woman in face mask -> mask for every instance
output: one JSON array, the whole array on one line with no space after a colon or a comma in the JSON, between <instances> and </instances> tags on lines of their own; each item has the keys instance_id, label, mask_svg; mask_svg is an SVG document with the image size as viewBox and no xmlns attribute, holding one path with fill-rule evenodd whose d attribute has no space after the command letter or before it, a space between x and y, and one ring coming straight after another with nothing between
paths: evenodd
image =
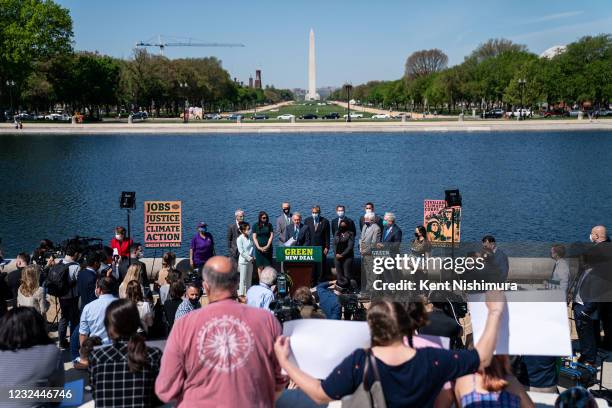
<instances>
[{"instance_id":1,"label":"woman in face mask","mask_svg":"<svg viewBox=\"0 0 612 408\"><path fill-rule=\"evenodd\" d=\"M197 232L191 240L190 249L190 264L192 268L200 270L201 268L206 262L210 258L215 255L214 242L212 234L207 231L207 224L203 222L200 222L197 227Z\"/></svg>"},{"instance_id":2,"label":"woman in face mask","mask_svg":"<svg viewBox=\"0 0 612 408\"><path fill-rule=\"evenodd\" d=\"M256 248L255 258L258 271L264 270L263 268L272 264L272 257L273 249L272 251L273 233L273 228L269 220L268 214L264 211L259 212L258 222L252 227L253 235L253 242Z\"/></svg>"},{"instance_id":3,"label":"woman in face mask","mask_svg":"<svg viewBox=\"0 0 612 408\"><path fill-rule=\"evenodd\" d=\"M344 288L348 288L350 285L351 272L354 253L354 233L349 230L349 226L347 221L343 219L340 221L338 230L335 235L333 240L335 257L334 262L337 278L337 286Z\"/></svg>"},{"instance_id":4,"label":"woman in face mask","mask_svg":"<svg viewBox=\"0 0 612 408\"><path fill-rule=\"evenodd\" d=\"M117 255L123 258L129 258L130 254L130 248L133 244L133 240L126 238L126 230L123 226L119 226L115 228L115 236L111 239L110 246L113 251L113 255Z\"/></svg>"},{"instance_id":5,"label":"woman in face mask","mask_svg":"<svg viewBox=\"0 0 612 408\"><path fill-rule=\"evenodd\" d=\"M238 294L240 296L245 296L247 291L251 285L252 277L254 255L253 254L254 247L253 242L251 239L251 231L250 224L246 222L240 222L239 227L241 234L237 239L237 247L239 255L238 264L240 278Z\"/></svg>"}]
</instances>

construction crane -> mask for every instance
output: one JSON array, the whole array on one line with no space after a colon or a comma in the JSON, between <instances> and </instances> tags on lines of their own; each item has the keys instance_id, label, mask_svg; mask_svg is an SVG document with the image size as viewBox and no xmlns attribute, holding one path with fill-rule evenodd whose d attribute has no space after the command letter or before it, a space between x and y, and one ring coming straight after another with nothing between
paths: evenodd
<instances>
[{"instance_id":1,"label":"construction crane","mask_svg":"<svg viewBox=\"0 0 612 408\"><path fill-rule=\"evenodd\" d=\"M136 47L158 47L159 49L160 55L163 55L165 47L185 46L200 47L244 47L244 44L236 43L217 43L195 42L190 38L187 39L187 41L162 41L162 38L160 34L156 42L150 40L146 41L142 41L135 43Z\"/></svg>"}]
</instances>

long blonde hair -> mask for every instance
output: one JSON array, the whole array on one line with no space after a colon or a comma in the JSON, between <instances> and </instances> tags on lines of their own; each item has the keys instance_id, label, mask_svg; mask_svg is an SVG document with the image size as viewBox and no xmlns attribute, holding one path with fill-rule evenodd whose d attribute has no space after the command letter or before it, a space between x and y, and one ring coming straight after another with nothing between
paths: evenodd
<instances>
[{"instance_id":1,"label":"long blonde hair","mask_svg":"<svg viewBox=\"0 0 612 408\"><path fill-rule=\"evenodd\" d=\"M129 266L129 267L123 280L123 282L127 284L128 283L133 280L135 280L139 282L141 282L141 277L142 269L140 263L134 263Z\"/></svg>"},{"instance_id":2,"label":"long blonde hair","mask_svg":"<svg viewBox=\"0 0 612 408\"><path fill-rule=\"evenodd\" d=\"M22 270L21 279L21 284L19 288L19 292L23 295L27 297L33 296L33 294L37 291L39 287L40 271L40 266L36 265L28 265Z\"/></svg>"}]
</instances>

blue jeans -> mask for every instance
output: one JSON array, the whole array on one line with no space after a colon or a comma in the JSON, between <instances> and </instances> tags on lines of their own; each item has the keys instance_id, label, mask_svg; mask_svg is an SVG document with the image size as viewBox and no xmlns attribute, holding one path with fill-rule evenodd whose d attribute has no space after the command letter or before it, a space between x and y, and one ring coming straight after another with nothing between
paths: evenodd
<instances>
[{"instance_id":1,"label":"blue jeans","mask_svg":"<svg viewBox=\"0 0 612 408\"><path fill-rule=\"evenodd\" d=\"M76 359L81 354L79 353L80 345L79 332L78 327L76 330L72 330L70 338L70 351L72 360Z\"/></svg>"},{"instance_id":2,"label":"blue jeans","mask_svg":"<svg viewBox=\"0 0 612 408\"><path fill-rule=\"evenodd\" d=\"M328 404L318 405L313 401L300 389L284 390L276 402L275 407L278 408L318 408L327 407Z\"/></svg>"}]
</instances>

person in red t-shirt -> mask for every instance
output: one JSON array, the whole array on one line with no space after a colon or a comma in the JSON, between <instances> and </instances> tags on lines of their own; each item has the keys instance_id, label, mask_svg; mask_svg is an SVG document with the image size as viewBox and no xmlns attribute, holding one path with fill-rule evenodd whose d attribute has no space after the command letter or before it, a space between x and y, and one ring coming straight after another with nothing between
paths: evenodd
<instances>
[{"instance_id":1,"label":"person in red t-shirt","mask_svg":"<svg viewBox=\"0 0 612 408\"><path fill-rule=\"evenodd\" d=\"M115 228L115 235L110 242L110 246L113 250L113 256L118 255L123 258L129 258L130 254L130 248L134 242L130 239L126 239L126 230L123 226L119 226Z\"/></svg>"},{"instance_id":2,"label":"person in red t-shirt","mask_svg":"<svg viewBox=\"0 0 612 408\"><path fill-rule=\"evenodd\" d=\"M156 395L164 402L173 402L178 407L239 407L262 408L273 407L276 398L284 388L287 380L282 374L274 352L274 341L281 333L280 323L273 314L268 311L241 304L236 300L239 276L235 262L231 259L223 256L214 256L207 261L203 269L203 285L209 300L209 305L191 312L175 322L163 352L160 371L155 386Z\"/></svg>"}]
</instances>

